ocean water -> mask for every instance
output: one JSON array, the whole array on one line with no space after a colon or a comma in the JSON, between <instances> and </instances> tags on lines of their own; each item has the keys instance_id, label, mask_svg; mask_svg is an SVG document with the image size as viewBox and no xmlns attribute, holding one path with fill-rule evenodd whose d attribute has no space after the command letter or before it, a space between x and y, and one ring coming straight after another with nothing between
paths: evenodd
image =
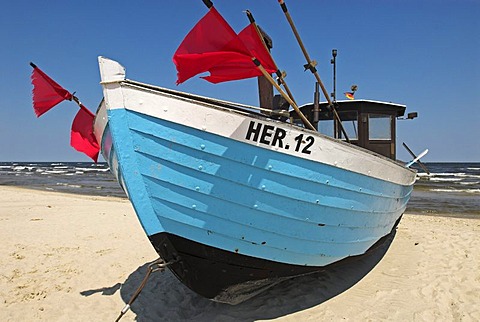
<instances>
[{"instance_id":1,"label":"ocean water","mask_svg":"<svg viewBox=\"0 0 480 322\"><path fill-rule=\"evenodd\" d=\"M446 215L467 217L474 216L480 216L480 163L425 163L431 173L430 176L415 166L418 171L417 178L412 196L408 205L407 211L416 213L427 214L442 214Z\"/></svg>"},{"instance_id":2,"label":"ocean water","mask_svg":"<svg viewBox=\"0 0 480 322\"><path fill-rule=\"evenodd\" d=\"M73 162L33 162L29 163L21 162L0 163L0 185L18 186L44 190L70 193L105 196L127 197L110 171L107 163Z\"/></svg>"},{"instance_id":3,"label":"ocean water","mask_svg":"<svg viewBox=\"0 0 480 322\"><path fill-rule=\"evenodd\" d=\"M465 217L480 216L480 163L425 163L431 173L430 175L419 171L407 212L411 213L435 215L436 214ZM18 162L0 163L0 185L20 186L43 190L92 195L122 197L126 199L126 195L110 172L107 163L90 163L80 162L76 163L66 162L34 162L30 163Z\"/></svg>"}]
</instances>

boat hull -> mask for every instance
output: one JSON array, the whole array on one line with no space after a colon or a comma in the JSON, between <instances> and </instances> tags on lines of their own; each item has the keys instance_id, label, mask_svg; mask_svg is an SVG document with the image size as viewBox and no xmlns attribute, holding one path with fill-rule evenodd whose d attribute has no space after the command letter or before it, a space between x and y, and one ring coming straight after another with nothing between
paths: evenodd
<instances>
[{"instance_id":1,"label":"boat hull","mask_svg":"<svg viewBox=\"0 0 480 322\"><path fill-rule=\"evenodd\" d=\"M391 233L383 237L368 249L363 255L351 256L328 265L319 267L313 266L291 265L238 254L205 245L177 236L166 233L161 233L148 237L152 244L159 255L164 261L173 263L168 267L172 272L182 283L201 296L219 302L235 305L248 299L285 280L300 276L322 272L337 266L351 263L363 259L384 245L388 247L395 233L396 224Z\"/></svg>"},{"instance_id":2,"label":"boat hull","mask_svg":"<svg viewBox=\"0 0 480 322\"><path fill-rule=\"evenodd\" d=\"M141 224L160 256L166 261L175 260L170 268L183 283L201 295L220 301L235 303L285 278L310 273L349 257L361 255L392 231L406 207L416 174L399 164L370 152L285 123L275 121L254 113L242 111L222 102L125 80L119 72L109 79L110 62L106 62L102 74L105 98L97 114L95 132L104 156L132 203Z\"/></svg>"}]
</instances>

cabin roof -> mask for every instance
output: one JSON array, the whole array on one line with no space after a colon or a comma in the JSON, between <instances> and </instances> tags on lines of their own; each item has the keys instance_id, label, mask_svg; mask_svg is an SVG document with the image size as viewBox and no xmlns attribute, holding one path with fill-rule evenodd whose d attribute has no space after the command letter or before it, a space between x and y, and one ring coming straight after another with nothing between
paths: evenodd
<instances>
[{"instance_id":1,"label":"cabin roof","mask_svg":"<svg viewBox=\"0 0 480 322\"><path fill-rule=\"evenodd\" d=\"M400 108L406 108L406 105L390 102L379 101L373 100L360 99L356 99L354 100L343 100L337 101L337 103L342 104L346 104L365 103L370 104L385 105L394 106ZM324 102L320 104L322 104L326 105L327 103L328 102Z\"/></svg>"},{"instance_id":2,"label":"cabin roof","mask_svg":"<svg viewBox=\"0 0 480 322\"><path fill-rule=\"evenodd\" d=\"M405 113L406 105L389 102L370 100L361 99L359 100L342 100L336 102L338 111L341 112L355 111L363 113L379 113L384 112L391 115L393 114L397 117L402 117ZM313 103L309 103L301 106L300 108L304 114L308 114L312 113L313 107ZM321 112L327 110L328 102L321 102L319 105ZM326 115L328 114L320 113L320 119L327 119L330 117ZM296 116L296 114L293 110L291 114Z\"/></svg>"}]
</instances>

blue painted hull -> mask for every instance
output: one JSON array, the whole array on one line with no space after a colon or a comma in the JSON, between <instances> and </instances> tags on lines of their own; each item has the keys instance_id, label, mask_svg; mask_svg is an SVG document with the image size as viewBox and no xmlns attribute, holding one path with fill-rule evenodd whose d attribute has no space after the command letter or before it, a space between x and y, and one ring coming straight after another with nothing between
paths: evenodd
<instances>
[{"instance_id":1,"label":"blue painted hull","mask_svg":"<svg viewBox=\"0 0 480 322\"><path fill-rule=\"evenodd\" d=\"M110 142L108 135L112 135L113 149L106 148L108 144L103 145L107 160L118 159L120 179L132 202L139 218L148 236L163 232L167 232L196 242L232 252L288 264L314 266L324 266L349 256L362 254L379 239L390 232L394 224L404 211L412 190L412 186L402 186L370 177L258 147L123 109L115 109L108 112L110 130L105 132L104 142Z\"/></svg>"},{"instance_id":2,"label":"blue painted hull","mask_svg":"<svg viewBox=\"0 0 480 322\"><path fill-rule=\"evenodd\" d=\"M331 264L365 253L392 231L407 207L416 174L402 165L365 150L292 125L268 119L261 115L240 110L229 103L124 80L123 67L104 59L100 59L105 100L97 112L95 133L104 157L131 201L142 226L156 250L164 260L176 262L169 267L182 282L201 295L220 301L239 302L233 298L243 292L248 297L258 290L286 278L318 271Z\"/></svg>"}]
</instances>

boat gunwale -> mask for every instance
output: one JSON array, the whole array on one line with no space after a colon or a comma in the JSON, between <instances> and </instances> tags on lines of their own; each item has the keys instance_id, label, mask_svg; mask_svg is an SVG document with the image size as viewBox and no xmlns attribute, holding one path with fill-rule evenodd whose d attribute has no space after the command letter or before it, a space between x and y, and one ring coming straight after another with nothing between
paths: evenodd
<instances>
[{"instance_id":1,"label":"boat gunwale","mask_svg":"<svg viewBox=\"0 0 480 322\"><path fill-rule=\"evenodd\" d=\"M253 111L247 110L248 105L238 104L234 102L227 101L174 90L158 86L127 79L114 81L107 83L116 83L137 89L162 95L163 96L196 104L222 111L233 113L255 118L266 121L280 123L295 130L306 132L330 141L359 151L387 162L397 167L401 170L406 170L413 174L417 173L416 169L406 167L403 162L391 159L375 152L338 139L333 138L322 133L305 128L292 123L284 122L270 118L263 114ZM412 185L415 181L415 177L412 182L406 186ZM251 108L256 109L256 107L251 106ZM125 105L124 109L128 109Z\"/></svg>"}]
</instances>

